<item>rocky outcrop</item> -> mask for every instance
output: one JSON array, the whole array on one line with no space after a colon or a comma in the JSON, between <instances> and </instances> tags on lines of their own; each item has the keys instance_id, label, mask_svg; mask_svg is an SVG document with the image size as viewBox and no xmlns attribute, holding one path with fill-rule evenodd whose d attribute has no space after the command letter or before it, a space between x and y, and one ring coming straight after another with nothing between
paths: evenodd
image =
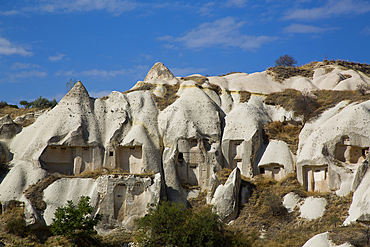
<instances>
[{"instance_id":1,"label":"rocky outcrop","mask_svg":"<svg viewBox=\"0 0 370 247\"><path fill-rule=\"evenodd\" d=\"M271 140L268 145L261 158L258 164L259 169L261 174L264 174L264 176L271 177L277 180L283 179L286 175L292 173L294 170L294 156L289 149L288 145L283 141L275 140Z\"/></svg>"},{"instance_id":2,"label":"rocky outcrop","mask_svg":"<svg viewBox=\"0 0 370 247\"><path fill-rule=\"evenodd\" d=\"M316 198L311 196L311 197L306 198L301 205L299 210L300 210L301 215L299 215L303 218L310 220L316 219L322 217L325 211L325 207L327 203L327 202L325 198Z\"/></svg>"},{"instance_id":3,"label":"rocky outcrop","mask_svg":"<svg viewBox=\"0 0 370 247\"><path fill-rule=\"evenodd\" d=\"M228 223L236 218L238 213L240 200L239 196L241 180L240 170L239 168L235 168L228 178L224 185L219 185L216 190L211 201L213 207L212 211L216 212L220 216L223 221Z\"/></svg>"},{"instance_id":4,"label":"rocky outcrop","mask_svg":"<svg viewBox=\"0 0 370 247\"><path fill-rule=\"evenodd\" d=\"M330 241L328 232L324 232L326 233L321 233L316 235L306 242L303 246L304 247L335 247L339 245L335 245L332 241ZM354 246L348 243L345 243L338 246L341 247L351 247Z\"/></svg>"},{"instance_id":5,"label":"rocky outcrop","mask_svg":"<svg viewBox=\"0 0 370 247\"><path fill-rule=\"evenodd\" d=\"M53 109L42 113L31 126L22 128L22 119L12 120L8 117L1 118L0 139L6 147L10 170L0 183L0 203L16 199L25 203L31 224L44 221L49 225L55 208L63 206L67 199L76 202L81 195L89 195L97 212L103 213L103 221L100 226L101 232L116 227L132 228L133 220L144 215L148 203L157 203L162 199L184 203L200 191L207 191L207 200L226 222L237 217L240 202L246 203L253 187L241 183L241 176L252 178L257 175L264 174L278 180L297 169L298 181L309 190L316 191L336 190L338 195L344 195L354 190L366 192L364 181L368 173L364 158L370 145L370 132L364 127L370 123L370 100L359 104L343 102L325 112L318 118L306 123L299 137L299 148L297 156L293 155L285 143L277 140L268 140L264 132L264 126L273 121L285 122L303 120L281 107L263 103L266 94L291 88L301 90L314 90L325 88L342 90L352 88L360 83L370 84L370 78L354 70L345 70L341 67L326 68L322 67L313 68L308 76L299 73L277 82L266 72L249 74L237 73L224 76L206 77L198 75L178 79L161 63L156 63L143 81L139 81L133 89L124 93L114 92L105 97L97 99L91 98L82 83L78 82ZM44 200L47 206L42 217L22 193L30 186L44 179L53 172L73 176L55 181L44 190ZM113 171L113 175L105 174L96 179L83 179L75 176L104 170ZM220 185L216 173L224 168L233 170L225 185ZM305 212L305 204L309 205L308 198L301 207L301 215L308 219L319 217ZM296 206L292 196L292 202L286 204L290 211ZM367 215L366 209L361 215Z\"/></svg>"},{"instance_id":6,"label":"rocky outcrop","mask_svg":"<svg viewBox=\"0 0 370 247\"><path fill-rule=\"evenodd\" d=\"M9 115L5 115L4 117L0 118L0 139L10 139L14 137L21 129L21 126L17 124L11 119Z\"/></svg>"},{"instance_id":7,"label":"rocky outcrop","mask_svg":"<svg viewBox=\"0 0 370 247\"><path fill-rule=\"evenodd\" d=\"M326 206L327 202L325 198L315 197L311 196L306 198L302 198L293 192L289 192L291 193L286 194L283 199L283 206L287 209L289 213L293 212L295 208L299 209L300 215L300 217L306 220L312 220L317 219L323 216L326 209Z\"/></svg>"},{"instance_id":8,"label":"rocky outcrop","mask_svg":"<svg viewBox=\"0 0 370 247\"><path fill-rule=\"evenodd\" d=\"M164 63L158 62L154 64L154 65L148 73L145 78L144 81L147 81L155 79L174 79L175 77L169 69L162 64Z\"/></svg>"}]
</instances>

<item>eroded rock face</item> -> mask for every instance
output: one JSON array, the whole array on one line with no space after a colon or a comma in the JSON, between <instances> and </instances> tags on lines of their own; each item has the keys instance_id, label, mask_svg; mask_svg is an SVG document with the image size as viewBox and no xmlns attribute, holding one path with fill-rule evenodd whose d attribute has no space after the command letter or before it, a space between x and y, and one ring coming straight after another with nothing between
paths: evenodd
<instances>
[{"instance_id":1,"label":"eroded rock face","mask_svg":"<svg viewBox=\"0 0 370 247\"><path fill-rule=\"evenodd\" d=\"M220 216L224 222L229 222L235 219L238 213L240 200L239 196L241 180L240 170L239 168L235 168L228 178L224 185L219 185L216 190L211 201L213 207L212 211L216 212Z\"/></svg>"},{"instance_id":2,"label":"eroded rock face","mask_svg":"<svg viewBox=\"0 0 370 247\"><path fill-rule=\"evenodd\" d=\"M13 121L10 117L9 115L5 115L4 117L0 118L0 139L9 139L13 138L21 129L21 126L20 126L14 122Z\"/></svg>"},{"instance_id":3,"label":"eroded rock face","mask_svg":"<svg viewBox=\"0 0 370 247\"><path fill-rule=\"evenodd\" d=\"M326 233L321 233L316 235L306 242L303 246L304 247L335 247L339 245L335 245L329 238L329 236L328 232L324 232ZM343 247L351 247L354 245L348 244L350 243L345 243L338 246Z\"/></svg>"},{"instance_id":4,"label":"eroded rock face","mask_svg":"<svg viewBox=\"0 0 370 247\"><path fill-rule=\"evenodd\" d=\"M80 195L89 195L97 211L105 215L100 227L107 230L116 227L132 228L134 218L144 216L147 203L156 203L162 198L186 204L187 199L201 190L207 190L207 201L214 205L214 210L224 217L224 221L230 221L237 216L239 200L245 203L251 192L248 186L241 187L241 175L251 178L269 169L273 175L276 165L280 170L274 178L279 179L294 170L294 164L297 159L297 178L308 190L319 191L337 190L337 195L345 195L355 188L362 189L361 180L367 176L365 166L359 167L369 146L370 133L366 127L370 121L370 101L359 104L341 103L326 112L319 118L305 125L301 133L297 158L288 150L285 143L264 138L263 127L271 121L281 121L300 120L294 114L280 107L263 104L264 93L282 91L287 88L315 90L331 83L341 90L359 83L370 83L370 79L365 76L360 77L356 71L343 71L337 68L328 74L325 69L317 68L312 78L297 76L277 82L266 72L249 74L238 73L217 77L205 77L197 75L177 79L162 63L156 63L142 82L138 82L139 87L125 93L113 92L106 97L97 99L91 98L82 83L78 82L52 110L44 112L31 126L17 129L20 119L13 121L7 117L1 119L0 138L9 151L10 170L0 183L0 203L16 199L24 202L30 216L35 214L31 204L22 194L31 185L46 178L49 173L56 172L69 175L77 175L102 169L113 170L121 174L116 176L104 175L96 180L76 178L57 180L44 191L46 204L45 221L50 223L55 208L62 206L70 199L75 202ZM234 169L225 185L220 185L215 173L223 168ZM30 225L42 218L30 217ZM342 78L339 74L348 73L351 77ZM335 158L340 161L341 166L334 163ZM147 174L157 174L153 179ZM58 193L64 196L55 197Z\"/></svg>"},{"instance_id":5,"label":"eroded rock face","mask_svg":"<svg viewBox=\"0 0 370 247\"><path fill-rule=\"evenodd\" d=\"M169 69L162 64L164 63L158 62L151 68L144 80L145 81L156 79L174 79L175 77Z\"/></svg>"},{"instance_id":6,"label":"eroded rock face","mask_svg":"<svg viewBox=\"0 0 370 247\"><path fill-rule=\"evenodd\" d=\"M305 126L301 133L300 138L297 165L297 175L298 181L310 191L321 191L338 190L338 195L343 195L347 194L351 191L357 168L365 158L368 149L370 145L370 131L362 126L370 125L370 100L362 103L348 105L341 103L334 108L324 112L320 118ZM345 108L339 108L340 105Z\"/></svg>"}]
</instances>

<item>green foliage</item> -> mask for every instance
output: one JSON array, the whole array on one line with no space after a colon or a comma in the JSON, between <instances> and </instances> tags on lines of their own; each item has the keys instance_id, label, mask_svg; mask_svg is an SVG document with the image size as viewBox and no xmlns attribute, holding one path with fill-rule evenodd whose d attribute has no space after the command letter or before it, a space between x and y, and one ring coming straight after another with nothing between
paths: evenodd
<instances>
[{"instance_id":1,"label":"green foliage","mask_svg":"<svg viewBox=\"0 0 370 247\"><path fill-rule=\"evenodd\" d=\"M294 65L298 62L292 57L294 56L288 55L283 55L285 56L281 56L276 60L275 61L275 67L294 67Z\"/></svg>"},{"instance_id":2,"label":"green foliage","mask_svg":"<svg viewBox=\"0 0 370 247\"><path fill-rule=\"evenodd\" d=\"M12 108L16 108L17 110L18 106L16 105L10 105L6 102L4 101L0 101L0 109L3 108L7 107L7 106Z\"/></svg>"},{"instance_id":3,"label":"green foliage","mask_svg":"<svg viewBox=\"0 0 370 247\"><path fill-rule=\"evenodd\" d=\"M137 221L138 227L137 241L143 246L176 246L180 247L185 246L230 246L233 242L237 242L233 236L223 229L223 223L221 222L216 214L212 213L210 208L202 209L198 214L189 209L185 209L185 205L167 202L163 202L163 203L154 208L149 208L149 213L144 217Z\"/></svg>"},{"instance_id":4,"label":"green foliage","mask_svg":"<svg viewBox=\"0 0 370 247\"><path fill-rule=\"evenodd\" d=\"M24 106L26 108L30 108L32 106L31 103L25 100L21 100L23 101L20 101L20 105Z\"/></svg>"},{"instance_id":5,"label":"green foliage","mask_svg":"<svg viewBox=\"0 0 370 247\"><path fill-rule=\"evenodd\" d=\"M90 197L86 196L82 196L76 208L72 201L67 201L67 206L63 207L58 207L56 210L52 225L51 224L50 231L55 235L62 235L70 239L74 239L79 237L83 237L90 236L97 233L96 232L93 227L96 226L101 219L101 217L99 214L95 216L92 215L93 211L93 207L89 203Z\"/></svg>"},{"instance_id":6,"label":"green foliage","mask_svg":"<svg viewBox=\"0 0 370 247\"><path fill-rule=\"evenodd\" d=\"M47 108L51 107L52 108L56 106L57 104L56 98L51 101L47 100L49 99L44 98L41 96L38 97L38 98L31 102L28 102L25 100L20 101L20 104L26 108L38 108L40 109Z\"/></svg>"}]
</instances>

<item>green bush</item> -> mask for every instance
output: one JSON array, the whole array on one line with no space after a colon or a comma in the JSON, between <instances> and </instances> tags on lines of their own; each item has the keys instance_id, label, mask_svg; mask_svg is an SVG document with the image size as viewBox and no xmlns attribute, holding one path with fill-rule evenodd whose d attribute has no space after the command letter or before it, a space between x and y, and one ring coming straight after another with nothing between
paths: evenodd
<instances>
[{"instance_id":1,"label":"green bush","mask_svg":"<svg viewBox=\"0 0 370 247\"><path fill-rule=\"evenodd\" d=\"M210 208L204 208L199 213L195 213L190 209L185 209L185 205L167 202L163 202L163 203L154 208L150 208L147 215L137 221L138 227L138 233L136 237L139 244L143 246L176 246L180 247L187 246L231 246L233 242L235 242L233 234L229 234L223 227L223 223L220 221L218 216L212 212Z\"/></svg>"},{"instance_id":2,"label":"green bush","mask_svg":"<svg viewBox=\"0 0 370 247\"><path fill-rule=\"evenodd\" d=\"M49 99L44 98L41 96L38 97L38 98L31 102L28 102L25 100L20 101L20 104L26 108L41 108L39 109L47 108L51 107L52 108L56 106L57 104L56 98L51 101L47 100Z\"/></svg>"},{"instance_id":3,"label":"green bush","mask_svg":"<svg viewBox=\"0 0 370 247\"><path fill-rule=\"evenodd\" d=\"M82 196L79 201L77 207L73 204L72 200L67 202L67 206L63 207L58 207L56 210L52 225L51 224L50 231L55 235L62 235L70 239L76 240L78 238L91 236L97 233L94 229L94 225L95 227L101 219L101 217L99 214L95 216L92 215L93 211L93 207L89 203L90 197L86 196Z\"/></svg>"},{"instance_id":4,"label":"green bush","mask_svg":"<svg viewBox=\"0 0 370 247\"><path fill-rule=\"evenodd\" d=\"M17 110L18 106L16 105L10 105L6 102L4 101L0 101L0 109L3 108L7 107L7 106L12 108L16 108Z\"/></svg>"}]
</instances>

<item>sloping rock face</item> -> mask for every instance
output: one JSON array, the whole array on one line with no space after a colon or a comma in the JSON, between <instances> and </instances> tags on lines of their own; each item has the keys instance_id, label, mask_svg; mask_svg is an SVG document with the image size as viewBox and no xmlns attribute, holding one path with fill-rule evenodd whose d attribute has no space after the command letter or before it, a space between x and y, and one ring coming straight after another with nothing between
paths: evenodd
<instances>
[{"instance_id":1,"label":"sloping rock face","mask_svg":"<svg viewBox=\"0 0 370 247\"><path fill-rule=\"evenodd\" d=\"M213 196L211 203L213 206L213 211L220 215L220 216L225 222L229 222L234 219L235 219L238 213L239 203L240 203L239 198L241 179L240 171L239 168L235 168L228 178L225 184L218 186Z\"/></svg>"},{"instance_id":2,"label":"sloping rock face","mask_svg":"<svg viewBox=\"0 0 370 247\"><path fill-rule=\"evenodd\" d=\"M343 102L323 114L318 120L306 125L303 129L300 135L297 165L297 177L300 183L310 190L315 191L319 191L338 190L337 194L342 195L348 194L352 189L352 184L359 164L366 158L366 154L370 144L370 133L369 129L363 127L370 124L370 100L359 104L353 104L347 105Z\"/></svg>"},{"instance_id":3,"label":"sloping rock face","mask_svg":"<svg viewBox=\"0 0 370 247\"><path fill-rule=\"evenodd\" d=\"M370 222L370 206L369 208L370 200L370 172L368 169L353 195L352 203L349 209L349 215L347 219L345 220L344 225L348 225L352 222L358 221L363 222L367 224Z\"/></svg>"},{"instance_id":4,"label":"sloping rock face","mask_svg":"<svg viewBox=\"0 0 370 247\"><path fill-rule=\"evenodd\" d=\"M12 138L20 131L21 127L12 120L9 115L5 115L4 117L0 118L0 140L3 139L10 139Z\"/></svg>"},{"instance_id":5,"label":"sloping rock face","mask_svg":"<svg viewBox=\"0 0 370 247\"><path fill-rule=\"evenodd\" d=\"M370 101L359 104L350 104L343 102L323 113L321 117L306 124L301 133L297 158L290 152L284 142L268 139L264 133L264 126L273 121L299 121L303 119L277 106L263 104L266 93L281 91L288 88L312 90L326 88L344 90L359 84L370 84L370 78L353 70L345 70L335 66L330 70L316 66L308 78L301 74L278 81L266 72L249 74L239 73L215 77L195 75L178 79L161 63L156 63L143 81L139 81L134 88L124 93L112 92L109 96L97 99L91 98L82 83L78 82L53 109L41 114L32 125L24 127L8 117L1 118L0 140L6 149L10 170L0 181L0 202L4 205L12 199L25 202L30 224L44 221L49 224L56 208L65 205L67 200L77 201L81 195L89 195L97 212L103 214L103 221L100 226L101 231L118 227L132 228L134 219L146 214L146 205L163 199L186 203L188 198L201 190L207 190L207 200L215 205L214 209L228 221L236 217L239 201L245 203L250 192L249 188L240 188L240 176L251 177L271 171L275 179L294 171L296 159L297 178L308 190L317 191L337 190L337 194L344 195L357 188L362 188L361 179L367 176L365 167L358 168L363 160L370 145L370 132L365 127L370 121ZM46 203L46 211L39 215L33 204L22 194L31 185L40 182L53 173L71 176L55 181L44 190L43 199ZM227 183L221 187L216 174L223 168L234 170ZM78 177L103 171L107 173L94 179ZM284 173L276 173L277 168Z\"/></svg>"},{"instance_id":6,"label":"sloping rock face","mask_svg":"<svg viewBox=\"0 0 370 247\"><path fill-rule=\"evenodd\" d=\"M318 234L313 237L304 244L303 247L334 247L338 246L331 242L328 235L328 231L324 233ZM351 247L354 246L348 243L344 243L344 244L339 245L339 247Z\"/></svg>"}]
</instances>

